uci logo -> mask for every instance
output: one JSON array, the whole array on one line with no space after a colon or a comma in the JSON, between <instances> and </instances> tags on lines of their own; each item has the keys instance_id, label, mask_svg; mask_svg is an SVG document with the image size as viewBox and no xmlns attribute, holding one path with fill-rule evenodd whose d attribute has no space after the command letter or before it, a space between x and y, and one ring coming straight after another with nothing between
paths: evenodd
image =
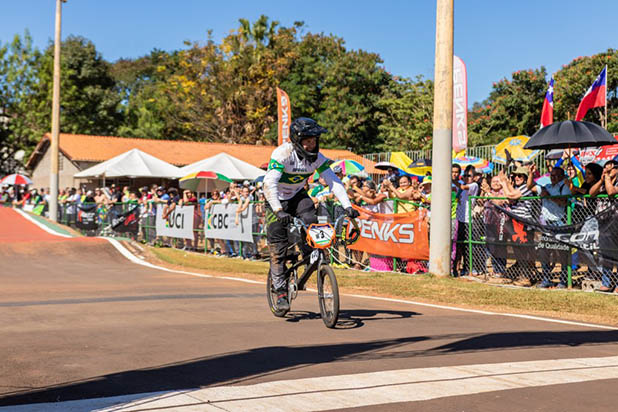
<instances>
[{"instance_id":1,"label":"uci logo","mask_svg":"<svg viewBox=\"0 0 618 412\"><path fill-rule=\"evenodd\" d=\"M304 178L303 177L299 175L295 175L288 180L293 183L298 183L304 180Z\"/></svg>"}]
</instances>

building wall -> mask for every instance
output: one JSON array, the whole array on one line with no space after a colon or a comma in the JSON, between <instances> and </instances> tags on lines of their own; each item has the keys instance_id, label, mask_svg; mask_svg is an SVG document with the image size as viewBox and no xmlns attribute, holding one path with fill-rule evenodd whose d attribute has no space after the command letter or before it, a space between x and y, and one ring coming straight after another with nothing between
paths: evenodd
<instances>
[{"instance_id":1,"label":"building wall","mask_svg":"<svg viewBox=\"0 0 618 412\"><path fill-rule=\"evenodd\" d=\"M46 150L46 152L33 170L31 177L35 188L49 188L50 184L51 154L51 150ZM72 187L79 183L79 179L74 179L73 175L81 171L73 163L60 152L59 155L59 188Z\"/></svg>"}]
</instances>

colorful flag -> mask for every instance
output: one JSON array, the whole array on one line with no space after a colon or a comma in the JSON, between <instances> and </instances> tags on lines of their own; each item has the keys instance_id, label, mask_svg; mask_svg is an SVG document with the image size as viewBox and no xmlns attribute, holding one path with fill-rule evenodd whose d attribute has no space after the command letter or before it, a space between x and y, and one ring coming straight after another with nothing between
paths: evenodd
<instances>
[{"instance_id":1,"label":"colorful flag","mask_svg":"<svg viewBox=\"0 0 618 412\"><path fill-rule=\"evenodd\" d=\"M467 131L468 93L467 95L467 73L465 63L458 57L453 55L453 132L452 143L454 152L459 152L466 149L468 140Z\"/></svg>"},{"instance_id":2,"label":"colorful flag","mask_svg":"<svg viewBox=\"0 0 618 412\"><path fill-rule=\"evenodd\" d=\"M286 92L281 89L277 88L278 119L278 145L282 144L289 141L289 129L291 121L291 107L289 98Z\"/></svg>"},{"instance_id":3,"label":"colorful flag","mask_svg":"<svg viewBox=\"0 0 618 412\"><path fill-rule=\"evenodd\" d=\"M554 80L553 76L552 76L548 86L543 105L541 119L541 128L549 125L553 123L553 105L554 107L553 98L554 84Z\"/></svg>"},{"instance_id":4,"label":"colorful flag","mask_svg":"<svg viewBox=\"0 0 618 412\"><path fill-rule=\"evenodd\" d=\"M575 120L579 121L583 119L589 109L606 105L606 97L607 93L606 88L606 83L607 65L599 75L587 91L578 108Z\"/></svg>"}]
</instances>

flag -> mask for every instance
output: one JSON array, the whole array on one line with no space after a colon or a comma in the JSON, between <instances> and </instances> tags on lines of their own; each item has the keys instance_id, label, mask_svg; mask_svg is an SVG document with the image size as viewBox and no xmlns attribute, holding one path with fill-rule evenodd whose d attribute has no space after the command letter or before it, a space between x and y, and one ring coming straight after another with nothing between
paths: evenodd
<instances>
[{"instance_id":1,"label":"flag","mask_svg":"<svg viewBox=\"0 0 618 412\"><path fill-rule=\"evenodd\" d=\"M289 130L291 119L291 108L289 98L286 92L281 89L277 87L278 120L278 145L282 144L289 141Z\"/></svg>"},{"instance_id":2,"label":"flag","mask_svg":"<svg viewBox=\"0 0 618 412\"><path fill-rule=\"evenodd\" d=\"M552 75L550 80L543 104L541 119L541 128L549 125L553 123L553 104L554 79Z\"/></svg>"},{"instance_id":3,"label":"flag","mask_svg":"<svg viewBox=\"0 0 618 412\"><path fill-rule=\"evenodd\" d=\"M459 152L466 149L468 140L467 131L468 94L467 91L467 73L465 63L457 56L453 56L453 124L452 143L454 152Z\"/></svg>"},{"instance_id":4,"label":"flag","mask_svg":"<svg viewBox=\"0 0 618 412\"><path fill-rule=\"evenodd\" d=\"M578 108L575 120L579 121L583 119L589 109L606 105L606 97L607 93L606 88L606 83L607 65L601 72L587 91Z\"/></svg>"}]
</instances>

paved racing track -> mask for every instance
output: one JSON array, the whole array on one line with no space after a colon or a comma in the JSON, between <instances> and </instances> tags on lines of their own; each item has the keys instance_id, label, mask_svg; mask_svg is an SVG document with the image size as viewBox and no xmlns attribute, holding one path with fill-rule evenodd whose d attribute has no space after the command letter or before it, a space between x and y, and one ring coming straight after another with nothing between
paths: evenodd
<instances>
[{"instance_id":1,"label":"paved racing track","mask_svg":"<svg viewBox=\"0 0 618 412\"><path fill-rule=\"evenodd\" d=\"M264 285L214 277L204 277L143 266L130 262L107 239L67 239L48 234L13 210L0 207L0 355L0 411L164 410L221 411L273 410L292 411L344 409L371 411L421 410L426 411L529 411L618 411L618 331L609 328L475 312L401 302L342 296L342 319L336 330L327 330L319 318L316 297L309 291L294 302L292 314L285 320L273 317L267 308Z\"/></svg>"}]
</instances>

